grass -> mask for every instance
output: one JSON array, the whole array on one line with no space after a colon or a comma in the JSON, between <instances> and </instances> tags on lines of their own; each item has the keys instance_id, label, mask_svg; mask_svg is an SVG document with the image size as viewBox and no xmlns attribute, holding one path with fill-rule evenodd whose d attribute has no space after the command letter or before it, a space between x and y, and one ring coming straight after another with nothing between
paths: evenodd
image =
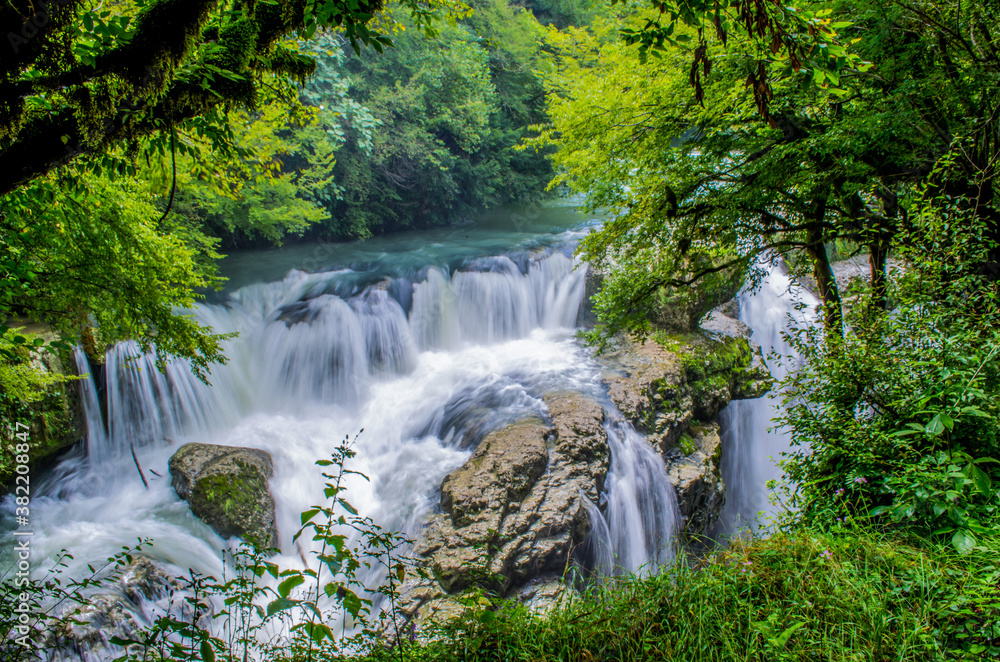
<instances>
[{"instance_id":1,"label":"grass","mask_svg":"<svg viewBox=\"0 0 1000 662\"><path fill-rule=\"evenodd\" d=\"M1000 574L992 563L995 552L960 557L945 551L938 553L871 534L842 530L835 533L776 533L770 537L737 543L695 565L687 564L651 577L615 580L563 604L545 615L533 614L522 606L500 601L487 608L472 599L465 617L439 630L434 638L372 653L368 660L550 661L681 660L686 662L703 661L853 660L892 661L951 659L983 660L1000 658Z\"/></svg>"}]
</instances>

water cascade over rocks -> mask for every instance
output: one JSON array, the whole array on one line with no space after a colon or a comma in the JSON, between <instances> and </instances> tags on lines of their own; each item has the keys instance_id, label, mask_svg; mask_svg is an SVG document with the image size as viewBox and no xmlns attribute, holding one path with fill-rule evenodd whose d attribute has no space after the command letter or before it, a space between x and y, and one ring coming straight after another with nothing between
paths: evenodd
<instances>
[{"instance_id":1,"label":"water cascade over rocks","mask_svg":"<svg viewBox=\"0 0 1000 662\"><path fill-rule=\"evenodd\" d=\"M402 531L419 540L415 550L436 573L434 586L409 586L413 610L463 583L451 576L473 531L494 536L499 551L483 562L506 576L507 588L522 590L541 574L558 578L575 561L602 575L651 570L671 560L682 519L660 446L635 430L636 412L622 413L602 367L574 335L584 296L586 271L569 256L579 231L551 234L525 249L443 260L426 246L312 273L291 269L280 281L251 282L192 311L198 320L221 333L240 333L223 344L228 362L200 381L185 361L174 361L159 371L155 357L126 342L109 350L104 371L105 413L92 376L81 387L89 432L86 453L69 454L49 474L33 503L34 548L41 559L70 548L76 558L68 572L83 573L87 560L104 558L143 537L155 540L149 556L168 573L185 574L188 568L221 577L225 540L180 499L171 484L168 462L182 445L194 443L253 449L274 472L270 478L280 566L299 566L311 548L306 536L293 543L301 512L322 500L323 479L315 462L363 428L350 468L371 478L349 477L346 487L351 503L385 529ZM755 397L727 385L711 416L731 397ZM470 466L495 466L485 489ZM359 578L371 585L382 578L375 571ZM80 372L90 372L85 356L77 354ZM137 619L150 609L138 598ZM523 471L509 472L514 457Z\"/></svg>"},{"instance_id":2,"label":"water cascade over rocks","mask_svg":"<svg viewBox=\"0 0 1000 662\"><path fill-rule=\"evenodd\" d=\"M757 528L767 523L767 518L777 512L779 506L772 502L767 482L781 479L780 455L789 449L790 439L787 431L777 428L773 420L780 412L780 396L773 392L764 397L752 400L734 400L718 415L723 429L723 479L727 487L727 498L717 531L721 535L726 536ZM781 360L768 360L768 366L774 378L780 381L793 367L795 352L782 334L789 331L792 325L802 328L815 324L818 301L810 292L793 281L781 267L771 267L766 279L756 291L743 290L738 297L739 319L751 329L753 341L761 347L764 356L782 356Z\"/></svg>"}]
</instances>

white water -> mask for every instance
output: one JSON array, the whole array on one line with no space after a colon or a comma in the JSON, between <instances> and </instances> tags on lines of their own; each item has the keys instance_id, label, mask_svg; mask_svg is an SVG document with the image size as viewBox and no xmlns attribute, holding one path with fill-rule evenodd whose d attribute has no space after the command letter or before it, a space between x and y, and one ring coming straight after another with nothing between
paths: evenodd
<instances>
[{"instance_id":1,"label":"white water","mask_svg":"<svg viewBox=\"0 0 1000 662\"><path fill-rule=\"evenodd\" d=\"M212 370L210 387L196 379L184 361L171 362L163 372L133 343L118 344L106 356L107 431L103 425L95 384L88 378L83 387L89 434L86 454L70 455L46 478L32 504L36 558L51 558L64 547L76 556L69 573L83 573L87 562L106 557L144 537L155 540L150 556L180 575L188 569L221 576L224 541L193 515L170 487L167 461L182 443L199 442L257 448L270 452L276 469L271 481L282 553L275 560L284 567L300 566L300 552L309 552L310 540L292 541L302 511L321 501L323 481L315 461L327 457L342 440L363 428L350 468L371 478L349 480L349 501L382 527L416 535L425 516L436 507L436 491L445 475L463 463L482 434L531 413L545 413L541 397L549 391L575 389L603 398L598 368L573 331L584 292L584 271L561 251L469 259L459 270L434 265L361 287L363 273L352 269L312 273L293 270L278 282L250 284L229 294L221 305L200 305L194 316L220 332L239 331L241 336L224 344L229 364ZM609 574L653 568L671 559L677 507L661 458L608 404L612 465L601 507L593 509L597 571ZM150 488L143 487L135 461L141 465Z\"/></svg>"},{"instance_id":2,"label":"white water","mask_svg":"<svg viewBox=\"0 0 1000 662\"><path fill-rule=\"evenodd\" d=\"M775 388L768 395L760 399L732 401L719 415L723 436L722 472L726 488L726 503L716 532L724 536L764 526L780 508L767 484L771 480L780 482L782 475L778 462L789 448L790 438L786 430L779 429L773 421L780 413L781 397ZM752 329L751 340L761 347L772 376L779 381L794 368L795 352L782 335L793 327L803 328L815 323L818 300L808 291L794 283L780 267L771 267L766 278L757 290L744 289L739 296L739 319Z\"/></svg>"},{"instance_id":3,"label":"white water","mask_svg":"<svg viewBox=\"0 0 1000 662\"><path fill-rule=\"evenodd\" d=\"M606 502L605 512L591 506L590 515L594 526L588 544L592 565L597 574L607 576L651 573L675 557L674 541L681 519L673 486L665 480L666 471L662 456L619 415L606 423L612 461L602 501Z\"/></svg>"}]
</instances>

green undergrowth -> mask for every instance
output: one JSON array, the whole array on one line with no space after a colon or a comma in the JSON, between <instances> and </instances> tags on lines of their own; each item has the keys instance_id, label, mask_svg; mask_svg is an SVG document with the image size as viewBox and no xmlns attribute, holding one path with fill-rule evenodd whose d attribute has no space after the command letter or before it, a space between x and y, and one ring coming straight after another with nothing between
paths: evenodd
<instances>
[{"instance_id":1,"label":"green undergrowth","mask_svg":"<svg viewBox=\"0 0 1000 662\"><path fill-rule=\"evenodd\" d=\"M961 556L947 550L934 551L870 534L839 529L832 533L776 533L772 537L738 542L696 564L684 564L652 577L619 579L565 602L544 615L533 614L523 606L508 602L470 601L470 609L459 621L441 629L430 641L420 640L372 654L367 660L559 661L638 660L730 661L735 660L881 660L994 659L1000 656L1000 574L995 565L996 553L983 551Z\"/></svg>"}]
</instances>

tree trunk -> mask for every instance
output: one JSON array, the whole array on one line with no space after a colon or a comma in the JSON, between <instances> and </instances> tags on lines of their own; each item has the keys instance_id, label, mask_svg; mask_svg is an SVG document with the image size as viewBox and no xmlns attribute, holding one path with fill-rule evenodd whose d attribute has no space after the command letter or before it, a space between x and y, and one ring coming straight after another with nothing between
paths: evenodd
<instances>
[{"instance_id":1,"label":"tree trunk","mask_svg":"<svg viewBox=\"0 0 1000 662\"><path fill-rule=\"evenodd\" d=\"M875 307L883 311L887 310L887 282L886 265L888 250L888 243L877 237L869 245L869 263L871 276L872 294L872 302Z\"/></svg>"},{"instance_id":2,"label":"tree trunk","mask_svg":"<svg viewBox=\"0 0 1000 662\"><path fill-rule=\"evenodd\" d=\"M806 251L813 263L813 274L822 300L821 307L825 329L829 337L843 337L842 303L839 291L824 242L823 221L825 217L826 201L816 201L814 221L806 231Z\"/></svg>"}]
</instances>

